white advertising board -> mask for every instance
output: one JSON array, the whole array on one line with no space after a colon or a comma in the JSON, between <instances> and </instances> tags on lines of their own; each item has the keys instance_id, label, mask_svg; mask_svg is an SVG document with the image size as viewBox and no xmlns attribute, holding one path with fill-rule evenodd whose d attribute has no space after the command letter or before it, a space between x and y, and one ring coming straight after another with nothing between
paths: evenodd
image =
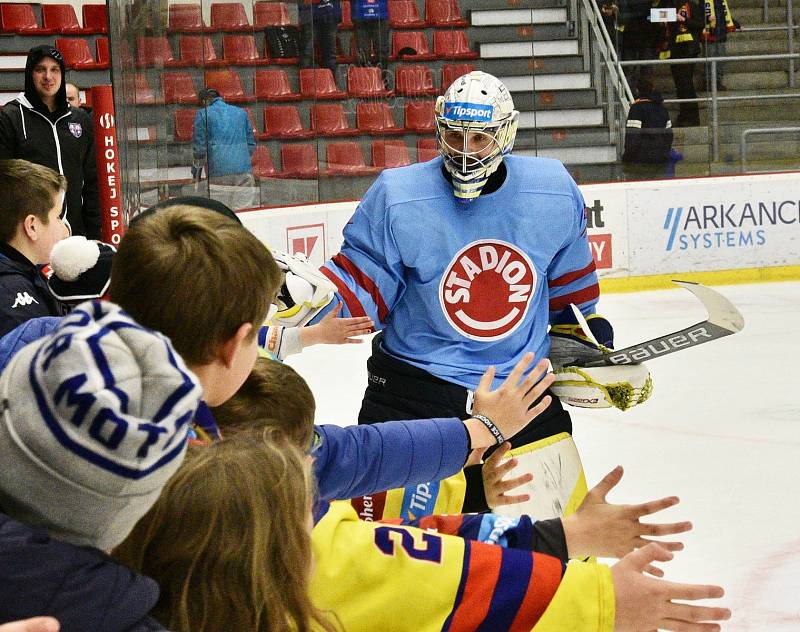
<instances>
[{"instance_id":1,"label":"white advertising board","mask_svg":"<svg viewBox=\"0 0 800 632\"><path fill-rule=\"evenodd\" d=\"M796 173L730 178L710 178L652 183L647 188L633 187L627 191L627 205L631 274L639 275L796 265L800 262L800 184Z\"/></svg>"}]
</instances>

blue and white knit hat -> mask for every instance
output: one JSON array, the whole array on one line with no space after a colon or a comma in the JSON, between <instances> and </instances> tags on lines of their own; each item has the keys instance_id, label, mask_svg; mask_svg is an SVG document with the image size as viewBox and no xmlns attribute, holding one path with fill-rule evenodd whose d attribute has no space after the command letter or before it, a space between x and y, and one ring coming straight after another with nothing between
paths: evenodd
<instances>
[{"instance_id":1,"label":"blue and white knit hat","mask_svg":"<svg viewBox=\"0 0 800 632\"><path fill-rule=\"evenodd\" d=\"M0 510L29 525L44 528L53 536L72 543L108 550L119 544L158 498L162 488L184 459L189 428L202 396L201 386L165 337L140 326L115 304L99 301L82 303L49 335L26 346L15 355L0 377L0 400L3 409L0 424Z\"/></svg>"}]
</instances>

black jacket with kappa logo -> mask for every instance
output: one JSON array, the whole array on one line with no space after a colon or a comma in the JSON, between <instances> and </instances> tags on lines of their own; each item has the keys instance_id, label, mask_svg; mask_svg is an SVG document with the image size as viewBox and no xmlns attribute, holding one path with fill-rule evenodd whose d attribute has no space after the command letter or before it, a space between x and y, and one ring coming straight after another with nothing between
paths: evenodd
<instances>
[{"instance_id":1,"label":"black jacket with kappa logo","mask_svg":"<svg viewBox=\"0 0 800 632\"><path fill-rule=\"evenodd\" d=\"M53 297L39 268L10 245L0 242L0 338L29 319L45 316L61 316L67 312L66 306Z\"/></svg>"}]
</instances>

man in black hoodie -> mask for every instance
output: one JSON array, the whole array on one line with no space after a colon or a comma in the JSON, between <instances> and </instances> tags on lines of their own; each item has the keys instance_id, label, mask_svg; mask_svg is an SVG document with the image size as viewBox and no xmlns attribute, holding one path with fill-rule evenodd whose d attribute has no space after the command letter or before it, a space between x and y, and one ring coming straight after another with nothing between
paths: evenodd
<instances>
[{"instance_id":1,"label":"man in black hoodie","mask_svg":"<svg viewBox=\"0 0 800 632\"><path fill-rule=\"evenodd\" d=\"M33 47L28 54L25 75L25 90L0 110L0 159L20 158L49 167L67 177L68 187L65 203L67 219L74 234L84 235L92 239L100 239L100 221L97 177L92 126L90 117L84 111L69 106L66 97L64 60L60 52L51 45Z\"/></svg>"}]
</instances>

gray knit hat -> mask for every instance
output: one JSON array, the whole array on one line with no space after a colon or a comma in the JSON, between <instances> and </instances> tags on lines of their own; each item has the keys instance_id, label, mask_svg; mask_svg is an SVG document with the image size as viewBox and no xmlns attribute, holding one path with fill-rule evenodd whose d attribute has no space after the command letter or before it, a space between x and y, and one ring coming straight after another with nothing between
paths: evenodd
<instances>
[{"instance_id":1,"label":"gray knit hat","mask_svg":"<svg viewBox=\"0 0 800 632\"><path fill-rule=\"evenodd\" d=\"M0 401L3 407L0 422L0 509L14 519L46 529L53 536L72 543L108 550L119 544L157 499L164 484L180 465L185 453L189 428L203 392L199 384L164 336L139 326L119 307L109 302L93 301L80 304L53 333L19 350L0 376Z\"/></svg>"}]
</instances>

